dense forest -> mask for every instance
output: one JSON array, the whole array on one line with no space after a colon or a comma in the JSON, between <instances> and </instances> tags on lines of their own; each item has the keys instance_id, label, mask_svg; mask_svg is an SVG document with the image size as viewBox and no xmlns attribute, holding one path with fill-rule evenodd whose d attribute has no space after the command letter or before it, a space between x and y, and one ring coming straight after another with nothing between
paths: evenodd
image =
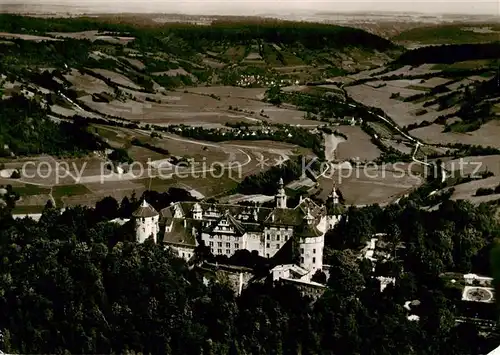
<instances>
[{"instance_id":1,"label":"dense forest","mask_svg":"<svg viewBox=\"0 0 500 355\"><path fill-rule=\"evenodd\" d=\"M13 220L6 209L0 210L0 255L3 261L0 271L0 349L6 353L213 354L461 354L486 353L497 345L498 339L485 336L478 328L470 324L454 325L459 311L455 297L459 292L438 276L446 271L475 272L487 271L491 246L499 234L499 227L493 216L493 210L485 205L475 207L466 202L447 202L436 212L424 212L410 201L383 209L377 206L350 209L348 222L341 224L327 239L324 262L331 265L331 276L324 294L314 302L291 286L251 285L238 298L224 282L204 284L199 274L162 247L148 242L141 245L130 241L130 232L105 220L134 209L138 200L117 202L110 197L92 209L76 207L61 213L48 204L39 223L29 220ZM358 260L356 250L374 232L387 232L394 245L402 242L408 245L385 270L397 277L395 286L389 286L381 293L367 260ZM403 305L406 300L420 299L419 322L409 321ZM170 195L156 196L161 205L187 197L173 191Z\"/></svg>"},{"instance_id":2,"label":"dense forest","mask_svg":"<svg viewBox=\"0 0 500 355\"><path fill-rule=\"evenodd\" d=\"M1 14L0 19L0 30L7 32L39 34L49 32L73 32L95 30L121 33L136 36L145 41L147 37L152 41L150 45L157 41L156 36L163 37L173 35L195 47L201 46L205 41L214 42L248 43L258 39L272 43L295 44L300 43L308 48L322 49L326 47L333 48L342 48L354 45L373 50L384 51L394 49L395 45L390 41L362 30L346 27L304 22L279 21L275 20L243 21L215 21L209 26L200 26L181 24L170 24L156 25L155 27L133 26L115 19L104 18L104 19L84 17L68 19L62 18L47 19L26 17L7 14Z\"/></svg>"},{"instance_id":3,"label":"dense forest","mask_svg":"<svg viewBox=\"0 0 500 355\"><path fill-rule=\"evenodd\" d=\"M412 65L419 65L427 63L438 63L449 64L457 62L472 60L492 59L494 60L498 59L500 50L500 42L493 43L477 44L467 44L431 46L423 47L403 53L395 62L394 64Z\"/></svg>"},{"instance_id":4,"label":"dense forest","mask_svg":"<svg viewBox=\"0 0 500 355\"><path fill-rule=\"evenodd\" d=\"M55 122L47 116L48 111L44 109L36 102L19 95L15 95L9 99L0 101L0 146L2 150L0 155L8 156L12 153L18 155L52 154L58 156L79 155L86 154L92 151L103 149L105 145L100 138L92 134L87 130L88 124L83 120L76 120L72 122Z\"/></svg>"},{"instance_id":5,"label":"dense forest","mask_svg":"<svg viewBox=\"0 0 500 355\"><path fill-rule=\"evenodd\" d=\"M179 25L170 29L171 32L190 43L199 43L203 41L242 43L250 43L256 40L261 40L268 43L275 43L289 45L294 45L299 43L309 49L335 48L340 49L354 45L360 47L383 52L388 50L395 49L395 45L390 41L362 30L346 27L306 22L298 22L270 20L249 22L216 21L209 27Z\"/></svg>"}]
</instances>

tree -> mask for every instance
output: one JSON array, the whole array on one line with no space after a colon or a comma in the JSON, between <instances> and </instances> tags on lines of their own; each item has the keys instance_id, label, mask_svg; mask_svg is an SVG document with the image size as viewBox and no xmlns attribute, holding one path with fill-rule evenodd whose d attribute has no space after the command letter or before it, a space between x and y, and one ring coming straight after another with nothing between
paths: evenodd
<instances>
[{"instance_id":1,"label":"tree","mask_svg":"<svg viewBox=\"0 0 500 355\"><path fill-rule=\"evenodd\" d=\"M110 220L118 217L119 213L119 206L117 200L112 197L108 196L102 200L97 202L95 208L95 214L97 219L100 220L104 219L106 220Z\"/></svg>"}]
</instances>

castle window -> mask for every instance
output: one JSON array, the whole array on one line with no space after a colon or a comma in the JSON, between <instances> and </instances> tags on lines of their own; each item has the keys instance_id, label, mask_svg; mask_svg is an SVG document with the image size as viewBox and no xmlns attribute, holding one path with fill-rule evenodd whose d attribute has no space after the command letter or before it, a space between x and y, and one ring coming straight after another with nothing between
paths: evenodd
<instances>
[{"instance_id":1,"label":"castle window","mask_svg":"<svg viewBox=\"0 0 500 355\"><path fill-rule=\"evenodd\" d=\"M271 256L268 254L266 254L266 257L269 258Z\"/></svg>"},{"instance_id":2,"label":"castle window","mask_svg":"<svg viewBox=\"0 0 500 355\"><path fill-rule=\"evenodd\" d=\"M286 235L285 234L284 240L287 241L288 240L288 236Z\"/></svg>"},{"instance_id":3,"label":"castle window","mask_svg":"<svg viewBox=\"0 0 500 355\"><path fill-rule=\"evenodd\" d=\"M270 236L271 235L267 234L267 240L270 240Z\"/></svg>"},{"instance_id":4,"label":"castle window","mask_svg":"<svg viewBox=\"0 0 500 355\"><path fill-rule=\"evenodd\" d=\"M301 258L301 262L303 265L304 261L304 258L302 256Z\"/></svg>"},{"instance_id":5,"label":"castle window","mask_svg":"<svg viewBox=\"0 0 500 355\"><path fill-rule=\"evenodd\" d=\"M226 243L226 248L230 248L231 244L230 243Z\"/></svg>"},{"instance_id":6,"label":"castle window","mask_svg":"<svg viewBox=\"0 0 500 355\"><path fill-rule=\"evenodd\" d=\"M213 239L213 235L209 235L209 238L212 239Z\"/></svg>"},{"instance_id":7,"label":"castle window","mask_svg":"<svg viewBox=\"0 0 500 355\"><path fill-rule=\"evenodd\" d=\"M239 244L237 243L235 243L235 249L239 249Z\"/></svg>"},{"instance_id":8,"label":"castle window","mask_svg":"<svg viewBox=\"0 0 500 355\"><path fill-rule=\"evenodd\" d=\"M211 241L210 244L210 246L214 246L214 242Z\"/></svg>"},{"instance_id":9,"label":"castle window","mask_svg":"<svg viewBox=\"0 0 500 355\"><path fill-rule=\"evenodd\" d=\"M226 249L226 254L230 255L228 254L230 254L230 249Z\"/></svg>"},{"instance_id":10,"label":"castle window","mask_svg":"<svg viewBox=\"0 0 500 355\"><path fill-rule=\"evenodd\" d=\"M316 254L316 249L313 249L313 254Z\"/></svg>"},{"instance_id":11,"label":"castle window","mask_svg":"<svg viewBox=\"0 0 500 355\"><path fill-rule=\"evenodd\" d=\"M316 264L316 258L314 256L312 260L314 264L315 262Z\"/></svg>"},{"instance_id":12,"label":"castle window","mask_svg":"<svg viewBox=\"0 0 500 355\"><path fill-rule=\"evenodd\" d=\"M277 244L276 247L276 249L280 249L280 244Z\"/></svg>"},{"instance_id":13,"label":"castle window","mask_svg":"<svg viewBox=\"0 0 500 355\"><path fill-rule=\"evenodd\" d=\"M185 258L185 253L182 253L182 257Z\"/></svg>"},{"instance_id":14,"label":"castle window","mask_svg":"<svg viewBox=\"0 0 500 355\"><path fill-rule=\"evenodd\" d=\"M218 254L222 254L222 249L218 249Z\"/></svg>"},{"instance_id":15,"label":"castle window","mask_svg":"<svg viewBox=\"0 0 500 355\"><path fill-rule=\"evenodd\" d=\"M280 241L280 237L278 234L276 237L276 241Z\"/></svg>"},{"instance_id":16,"label":"castle window","mask_svg":"<svg viewBox=\"0 0 500 355\"><path fill-rule=\"evenodd\" d=\"M211 248L211 252L214 253L214 248Z\"/></svg>"},{"instance_id":17,"label":"castle window","mask_svg":"<svg viewBox=\"0 0 500 355\"><path fill-rule=\"evenodd\" d=\"M302 254L304 254L304 250L302 247L300 250L301 255Z\"/></svg>"},{"instance_id":18,"label":"castle window","mask_svg":"<svg viewBox=\"0 0 500 355\"><path fill-rule=\"evenodd\" d=\"M218 242L218 247L222 247L222 242Z\"/></svg>"},{"instance_id":19,"label":"castle window","mask_svg":"<svg viewBox=\"0 0 500 355\"><path fill-rule=\"evenodd\" d=\"M266 248L270 248L270 243L266 243Z\"/></svg>"}]
</instances>

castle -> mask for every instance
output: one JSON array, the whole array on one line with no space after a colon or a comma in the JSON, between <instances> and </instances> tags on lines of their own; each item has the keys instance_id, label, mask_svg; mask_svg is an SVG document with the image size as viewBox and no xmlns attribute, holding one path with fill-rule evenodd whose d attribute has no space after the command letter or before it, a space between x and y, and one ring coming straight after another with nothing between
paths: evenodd
<instances>
[{"instance_id":1,"label":"castle","mask_svg":"<svg viewBox=\"0 0 500 355\"><path fill-rule=\"evenodd\" d=\"M145 201L133 214L137 242L143 242L152 235L155 240L158 234L160 241L177 252L180 257L189 260L194 254L194 250L201 239L214 255L224 255L231 257L238 250L247 250L271 259L294 237L300 254L298 265L281 265L273 271L273 278L285 278L291 274L297 274L301 280L309 280L317 270L323 270L323 253L325 233L336 225L342 217L342 210L339 203L339 196L334 185L328 201L329 208L317 204L309 198L302 198L294 208L287 207L287 198L282 179L280 179L274 208L195 202L178 202L158 212Z\"/></svg>"}]
</instances>

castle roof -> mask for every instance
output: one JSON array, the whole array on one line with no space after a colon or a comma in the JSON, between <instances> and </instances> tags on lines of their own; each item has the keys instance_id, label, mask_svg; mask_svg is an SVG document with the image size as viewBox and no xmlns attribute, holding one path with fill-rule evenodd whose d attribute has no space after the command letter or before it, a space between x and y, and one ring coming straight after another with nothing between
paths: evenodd
<instances>
[{"instance_id":1,"label":"castle roof","mask_svg":"<svg viewBox=\"0 0 500 355\"><path fill-rule=\"evenodd\" d=\"M272 211L274 209L270 208L248 206L225 204L202 203L198 202L179 202L177 205L181 208L182 214L185 218L190 218L195 204L198 203L202 210L205 213L211 210L216 211L219 215L214 219L217 219L227 211L235 217L247 214L252 222L263 222ZM169 206L161 211L162 217L167 218L172 214L172 206ZM254 219L254 215L257 215L257 220Z\"/></svg>"},{"instance_id":2,"label":"castle roof","mask_svg":"<svg viewBox=\"0 0 500 355\"><path fill-rule=\"evenodd\" d=\"M184 226L184 219L174 219L172 222L172 228L170 232L164 232L163 242L167 244L171 244L183 246L188 247L196 247L196 240L195 236L191 232L193 227L196 228L200 228L199 223L196 223L200 221L188 220L186 222L186 226Z\"/></svg>"},{"instance_id":3,"label":"castle roof","mask_svg":"<svg viewBox=\"0 0 500 355\"><path fill-rule=\"evenodd\" d=\"M132 216L138 218L144 218L155 217L159 215L159 213L145 200L144 199L141 205L137 210L132 213Z\"/></svg>"},{"instance_id":4,"label":"castle roof","mask_svg":"<svg viewBox=\"0 0 500 355\"><path fill-rule=\"evenodd\" d=\"M295 208L295 210L299 210L301 211L303 215L305 215L309 212L313 217L318 218L325 210L323 206L318 206L314 201L309 198L304 198Z\"/></svg>"},{"instance_id":5,"label":"castle roof","mask_svg":"<svg viewBox=\"0 0 500 355\"><path fill-rule=\"evenodd\" d=\"M204 220L214 222L205 230L212 231L221 219L226 218L239 234L252 231L263 231L263 225L281 225L295 227L304 223L304 218L308 211L317 220L326 212L325 208L319 206L309 198L305 198L293 209L268 208L253 206L191 202L180 202L166 208L161 211L162 218L169 223L174 217L176 208L180 209L181 215L179 218L190 219L192 218L193 209L198 206L204 213ZM210 215L210 211L215 212Z\"/></svg>"},{"instance_id":6,"label":"castle roof","mask_svg":"<svg viewBox=\"0 0 500 355\"><path fill-rule=\"evenodd\" d=\"M301 210L293 209L286 209L276 208L270 213L264 221L265 224L282 225L293 226L297 226L301 224L303 218L303 214Z\"/></svg>"},{"instance_id":7,"label":"castle roof","mask_svg":"<svg viewBox=\"0 0 500 355\"><path fill-rule=\"evenodd\" d=\"M322 233L318 230L314 224L301 223L295 230L295 235L299 237L310 238L315 237L319 237L324 233Z\"/></svg>"},{"instance_id":8,"label":"castle roof","mask_svg":"<svg viewBox=\"0 0 500 355\"><path fill-rule=\"evenodd\" d=\"M245 229L241 222L239 221L227 211L225 215L225 219L226 217L228 221L235 229L235 231L241 235L242 235L245 233Z\"/></svg>"}]
</instances>

